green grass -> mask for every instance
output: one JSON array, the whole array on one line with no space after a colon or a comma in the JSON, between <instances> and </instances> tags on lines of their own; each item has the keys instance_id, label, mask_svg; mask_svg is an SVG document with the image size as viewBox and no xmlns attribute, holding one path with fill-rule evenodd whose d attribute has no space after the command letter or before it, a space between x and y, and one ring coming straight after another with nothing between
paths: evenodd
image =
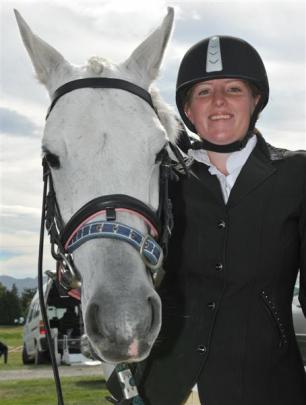
<instances>
[{"instance_id":1,"label":"green grass","mask_svg":"<svg viewBox=\"0 0 306 405\"><path fill-rule=\"evenodd\" d=\"M0 362L0 372L3 370L13 369L17 369L23 367L22 358L22 352L20 348L18 351L10 351L16 348L22 346L23 342L22 337L23 330L23 326L0 326L0 340L4 343L9 347L8 360L8 364L4 365L3 357L1 357Z\"/></svg>"},{"instance_id":2,"label":"green grass","mask_svg":"<svg viewBox=\"0 0 306 405\"><path fill-rule=\"evenodd\" d=\"M40 379L38 380L26 380L4 381L0 382L0 391L1 405L57 405L55 386L53 379ZM100 377L67 377L61 379L62 385L62 389L65 405L107 405L111 404L104 398L109 395L105 387L105 381Z\"/></svg>"},{"instance_id":3,"label":"green grass","mask_svg":"<svg viewBox=\"0 0 306 405\"><path fill-rule=\"evenodd\" d=\"M20 380L0 381L0 401L1 405L57 405L55 385L53 379L37 379L35 380ZM69 377L61 378L62 389L65 405L109 405L105 398L109 394L105 386L105 382L102 377ZM0 326L0 340L6 344L10 350L23 345L22 336L23 326ZM0 373L5 373L6 370L21 369L29 369L33 368L37 369L37 366L32 365L26 366L22 364L22 352L20 350L16 352L9 352L8 359L8 364L4 364L3 357L0 360Z\"/></svg>"}]
</instances>

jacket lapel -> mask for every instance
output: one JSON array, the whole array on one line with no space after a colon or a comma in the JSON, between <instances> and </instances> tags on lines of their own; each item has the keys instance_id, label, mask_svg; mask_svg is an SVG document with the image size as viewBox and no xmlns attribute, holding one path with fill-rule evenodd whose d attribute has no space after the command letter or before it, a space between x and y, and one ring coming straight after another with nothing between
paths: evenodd
<instances>
[{"instance_id":1,"label":"jacket lapel","mask_svg":"<svg viewBox=\"0 0 306 405\"><path fill-rule=\"evenodd\" d=\"M209 173L208 168L205 164L194 161L191 170L191 175L195 181L200 182L204 188L207 196L212 195L212 196L216 203L220 204L223 206L225 205L222 194L221 187L219 181L216 176Z\"/></svg>"},{"instance_id":2,"label":"jacket lapel","mask_svg":"<svg viewBox=\"0 0 306 405\"><path fill-rule=\"evenodd\" d=\"M227 206L231 207L239 203L239 201L259 186L269 177L277 170L272 164L266 144L263 138L259 135L257 138L257 144L241 171L230 194Z\"/></svg>"}]
</instances>

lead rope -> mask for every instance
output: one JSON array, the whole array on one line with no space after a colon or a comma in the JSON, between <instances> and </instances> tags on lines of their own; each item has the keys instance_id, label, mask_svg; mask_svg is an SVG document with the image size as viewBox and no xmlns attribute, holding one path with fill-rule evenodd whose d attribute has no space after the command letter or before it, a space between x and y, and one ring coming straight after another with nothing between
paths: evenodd
<instances>
[{"instance_id":1,"label":"lead rope","mask_svg":"<svg viewBox=\"0 0 306 405\"><path fill-rule=\"evenodd\" d=\"M42 316L46 331L47 340L49 349L54 377L57 395L58 405L64 405L64 401L62 393L61 384L59 376L58 368L56 360L54 346L50 328L45 304L43 286L43 256L44 234L45 223L46 205L46 199L48 187L49 169L46 163L43 161L43 190L42 209L40 231L39 249L38 260L38 285L39 299Z\"/></svg>"}]
</instances>

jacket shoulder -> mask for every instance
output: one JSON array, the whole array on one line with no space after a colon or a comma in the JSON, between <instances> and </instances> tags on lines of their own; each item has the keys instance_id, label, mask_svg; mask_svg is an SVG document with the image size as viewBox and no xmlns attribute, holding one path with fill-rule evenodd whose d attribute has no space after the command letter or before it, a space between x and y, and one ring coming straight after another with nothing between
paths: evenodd
<instances>
[{"instance_id":1,"label":"jacket shoulder","mask_svg":"<svg viewBox=\"0 0 306 405\"><path fill-rule=\"evenodd\" d=\"M266 144L270 159L273 161L278 160L288 159L289 160L296 160L301 161L301 163L306 165L306 151L304 150L300 150L292 151L287 149L275 147L268 143L266 143Z\"/></svg>"}]
</instances>

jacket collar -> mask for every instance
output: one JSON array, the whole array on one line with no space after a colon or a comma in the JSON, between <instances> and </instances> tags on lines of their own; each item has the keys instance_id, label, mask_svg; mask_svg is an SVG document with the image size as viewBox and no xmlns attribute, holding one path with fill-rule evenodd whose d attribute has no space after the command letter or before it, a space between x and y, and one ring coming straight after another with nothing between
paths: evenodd
<instances>
[{"instance_id":1,"label":"jacket collar","mask_svg":"<svg viewBox=\"0 0 306 405\"><path fill-rule=\"evenodd\" d=\"M273 164L273 160L279 160L284 158L287 151L275 148L266 143L264 139L260 133L257 133L257 144L242 169L231 191L227 205L228 209L236 205L245 197L252 192L263 183L272 175L277 171ZM208 188L213 194L218 203L224 205L224 203L219 182L216 176L211 176L208 171L207 166L197 162L194 162L191 169L192 174L201 182L203 186Z\"/></svg>"},{"instance_id":2,"label":"jacket collar","mask_svg":"<svg viewBox=\"0 0 306 405\"><path fill-rule=\"evenodd\" d=\"M277 171L272 162L271 151L268 145L260 134L257 134L257 144L246 163L242 169L230 194L227 206L230 207L237 205L240 201L242 199L252 192L263 183L272 175Z\"/></svg>"}]
</instances>

